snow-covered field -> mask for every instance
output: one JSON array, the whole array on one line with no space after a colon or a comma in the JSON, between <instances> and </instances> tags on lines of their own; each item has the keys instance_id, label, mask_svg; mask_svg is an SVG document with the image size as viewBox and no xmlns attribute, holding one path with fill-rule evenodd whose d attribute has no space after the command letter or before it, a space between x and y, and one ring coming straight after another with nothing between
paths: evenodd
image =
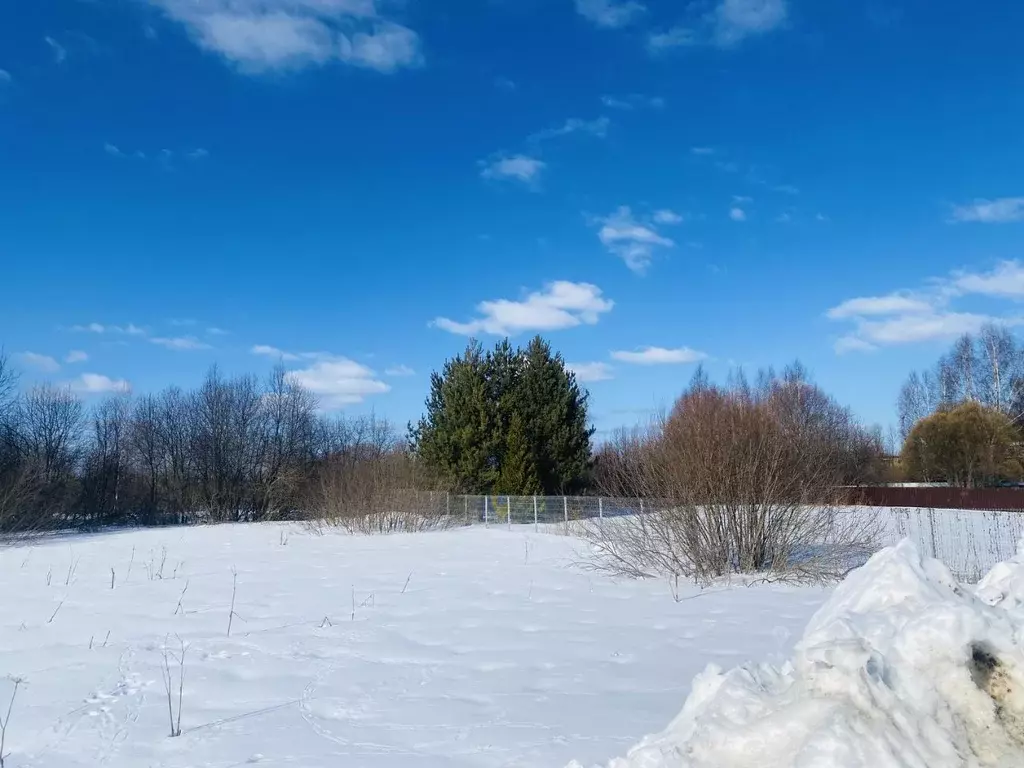
<instances>
[{"instance_id":1,"label":"snow-covered field","mask_svg":"<svg viewBox=\"0 0 1024 768\"><path fill-rule=\"evenodd\" d=\"M605 761L671 720L689 691L692 678L710 662L725 666L786 657L828 591L780 585L689 590L675 603L665 582L616 581L576 568L578 540L524 530L464 529L442 533L372 537L312 534L277 525L236 525L64 537L0 547L0 674L21 678L6 734L6 768L104 766L124 768L266 766L390 768L444 766L564 766L572 757L587 765ZM186 648L180 736L171 739L162 648L180 655L182 641ZM0 679L0 718L15 684ZM174 710L181 667L169 659ZM235 615L227 637L235 571Z\"/></svg>"}]
</instances>

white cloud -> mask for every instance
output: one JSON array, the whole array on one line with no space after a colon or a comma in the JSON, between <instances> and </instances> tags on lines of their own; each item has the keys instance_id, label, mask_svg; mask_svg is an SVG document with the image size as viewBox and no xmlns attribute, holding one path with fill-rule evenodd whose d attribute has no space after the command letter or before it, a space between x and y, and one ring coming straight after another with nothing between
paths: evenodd
<instances>
[{"instance_id":1,"label":"white cloud","mask_svg":"<svg viewBox=\"0 0 1024 768\"><path fill-rule=\"evenodd\" d=\"M676 48L703 45L713 45L726 48L734 46L749 37L764 34L779 28L785 24L788 13L787 0L720 0L710 12L700 16L691 13L685 23L678 24L665 30L651 33L646 40L649 53L656 54ZM701 4L694 4L693 9Z\"/></svg>"},{"instance_id":2,"label":"white cloud","mask_svg":"<svg viewBox=\"0 0 1024 768\"><path fill-rule=\"evenodd\" d=\"M654 223L671 225L683 223L685 217L669 209L662 209L655 212L653 216Z\"/></svg>"},{"instance_id":3,"label":"white cloud","mask_svg":"<svg viewBox=\"0 0 1024 768\"><path fill-rule=\"evenodd\" d=\"M205 330L208 335L219 336L229 335L231 333L228 330L213 326L215 327L209 327Z\"/></svg>"},{"instance_id":4,"label":"white cloud","mask_svg":"<svg viewBox=\"0 0 1024 768\"><path fill-rule=\"evenodd\" d=\"M614 377L612 368L609 364L602 362L588 362L586 363L571 363L567 364L567 368L575 374L577 380L582 383L589 383L610 380Z\"/></svg>"},{"instance_id":5,"label":"white cloud","mask_svg":"<svg viewBox=\"0 0 1024 768\"><path fill-rule=\"evenodd\" d=\"M842 319L863 316L873 316L929 312L933 311L933 302L923 299L897 293L874 297L861 297L847 300L827 311L827 316L831 319Z\"/></svg>"},{"instance_id":6,"label":"white cloud","mask_svg":"<svg viewBox=\"0 0 1024 768\"><path fill-rule=\"evenodd\" d=\"M986 199L976 199L968 204L953 207L951 218L952 222L1005 223L1024 221L1024 197L1014 197L990 200Z\"/></svg>"},{"instance_id":7,"label":"white cloud","mask_svg":"<svg viewBox=\"0 0 1024 768\"><path fill-rule=\"evenodd\" d=\"M644 5L634 0L574 0L577 12L596 25L605 28L618 28L626 26L637 20L647 10Z\"/></svg>"},{"instance_id":8,"label":"white cloud","mask_svg":"<svg viewBox=\"0 0 1024 768\"><path fill-rule=\"evenodd\" d=\"M344 357L324 355L309 367L289 372L288 377L318 396L322 407L327 410L334 410L349 405L361 403L368 396L387 393L390 389L389 385L375 378L375 374L370 368Z\"/></svg>"},{"instance_id":9,"label":"white cloud","mask_svg":"<svg viewBox=\"0 0 1024 768\"><path fill-rule=\"evenodd\" d=\"M591 120L586 120L578 118L570 118L561 126L541 131L529 136L528 141L539 142L575 133L586 133L601 138L605 138L610 124L609 118L604 116Z\"/></svg>"},{"instance_id":10,"label":"white cloud","mask_svg":"<svg viewBox=\"0 0 1024 768\"><path fill-rule=\"evenodd\" d=\"M149 0L153 4L162 8L168 17L184 25L198 45L221 55L244 71L290 70L337 61L382 72L392 72L403 67L416 66L421 60L419 37L414 31L380 16L374 0Z\"/></svg>"},{"instance_id":11,"label":"white cloud","mask_svg":"<svg viewBox=\"0 0 1024 768\"><path fill-rule=\"evenodd\" d=\"M1013 322L986 315L942 311L938 312L902 315L880 321L860 321L857 337L869 343L880 345L892 345L935 340L951 339L966 333L975 333L985 324L991 322Z\"/></svg>"},{"instance_id":12,"label":"white cloud","mask_svg":"<svg viewBox=\"0 0 1024 768\"><path fill-rule=\"evenodd\" d=\"M736 222L741 222L746 221L747 217L746 213L742 208L735 206L730 209L729 214L730 219Z\"/></svg>"},{"instance_id":13,"label":"white cloud","mask_svg":"<svg viewBox=\"0 0 1024 768\"><path fill-rule=\"evenodd\" d=\"M117 146L107 142L104 146L104 151L108 154L114 157L122 158L127 157Z\"/></svg>"},{"instance_id":14,"label":"white cloud","mask_svg":"<svg viewBox=\"0 0 1024 768\"><path fill-rule=\"evenodd\" d=\"M57 40L47 35L44 40L51 50L54 56L55 62L59 64L65 61L67 57L67 51L65 47L60 44Z\"/></svg>"},{"instance_id":15,"label":"white cloud","mask_svg":"<svg viewBox=\"0 0 1024 768\"><path fill-rule=\"evenodd\" d=\"M1017 315L1003 315L957 311L948 305L957 298L971 295L988 297L992 299L1024 299L1024 266L1015 261L1006 261L987 272L956 271L947 277L930 281L927 290L912 293L904 291L880 296L849 299L828 310L826 314L829 319L852 322L855 330L836 341L836 352L866 351L879 347L951 339L966 333L976 333L986 322L1013 326L1024 325L1024 317ZM992 305L989 301L985 308L989 310Z\"/></svg>"},{"instance_id":16,"label":"white cloud","mask_svg":"<svg viewBox=\"0 0 1024 768\"><path fill-rule=\"evenodd\" d=\"M701 146L695 146L690 149L691 154L699 156L708 156L713 155L717 152L714 148Z\"/></svg>"},{"instance_id":17,"label":"white cloud","mask_svg":"<svg viewBox=\"0 0 1024 768\"><path fill-rule=\"evenodd\" d=\"M131 323L125 326L113 325L107 325L95 322L86 324L71 326L71 330L75 332L82 332L103 334L145 335L146 331L142 328Z\"/></svg>"},{"instance_id":18,"label":"white cloud","mask_svg":"<svg viewBox=\"0 0 1024 768\"><path fill-rule=\"evenodd\" d=\"M1002 262L994 269L986 273L968 273L962 272L954 273L953 288L958 292L1010 298L1024 298L1024 266L1016 260Z\"/></svg>"},{"instance_id":19,"label":"white cloud","mask_svg":"<svg viewBox=\"0 0 1024 768\"><path fill-rule=\"evenodd\" d=\"M627 110L632 110L639 107L649 107L655 109L662 109L665 105L665 99L661 97L651 97L641 94L631 94L624 97L618 97L604 94L601 98L601 103L605 106L612 109Z\"/></svg>"},{"instance_id":20,"label":"white cloud","mask_svg":"<svg viewBox=\"0 0 1024 768\"><path fill-rule=\"evenodd\" d=\"M18 359L25 364L44 372L51 373L60 370L60 365L58 361L50 356L33 352L26 351L17 355Z\"/></svg>"},{"instance_id":21,"label":"white cloud","mask_svg":"<svg viewBox=\"0 0 1024 768\"><path fill-rule=\"evenodd\" d=\"M192 336L186 336L184 337L155 337L148 339L152 343L176 351L190 351L211 349L210 345Z\"/></svg>"},{"instance_id":22,"label":"white cloud","mask_svg":"<svg viewBox=\"0 0 1024 768\"><path fill-rule=\"evenodd\" d=\"M652 33L647 37L647 48L653 54L680 47L694 46L700 43L700 38L694 30L683 26L676 26L664 31Z\"/></svg>"},{"instance_id":23,"label":"white cloud","mask_svg":"<svg viewBox=\"0 0 1024 768\"><path fill-rule=\"evenodd\" d=\"M415 375L415 370L403 364L390 367L385 370L385 375L395 377L407 377Z\"/></svg>"},{"instance_id":24,"label":"white cloud","mask_svg":"<svg viewBox=\"0 0 1024 768\"><path fill-rule=\"evenodd\" d=\"M128 381L123 379L113 379L105 375L93 373L85 373L69 383L70 388L74 391L86 394L119 393L129 393L131 388Z\"/></svg>"},{"instance_id":25,"label":"white cloud","mask_svg":"<svg viewBox=\"0 0 1024 768\"><path fill-rule=\"evenodd\" d=\"M600 225L598 236L603 245L613 254L623 259L628 267L635 272L642 274L650 264L653 257L654 249L659 247L669 248L674 246L674 241L659 234L652 224L647 224L636 220L629 206L622 206L607 217L595 219L595 223Z\"/></svg>"},{"instance_id":26,"label":"white cloud","mask_svg":"<svg viewBox=\"0 0 1024 768\"><path fill-rule=\"evenodd\" d=\"M516 180L526 183L535 182L546 165L543 161L523 155L515 155L482 162L481 178L497 180Z\"/></svg>"},{"instance_id":27,"label":"white cloud","mask_svg":"<svg viewBox=\"0 0 1024 768\"><path fill-rule=\"evenodd\" d=\"M698 362L707 358L706 354L687 347L669 349L660 347L649 346L635 351L615 351L611 353L612 358L619 361L633 364L642 365L684 364Z\"/></svg>"},{"instance_id":28,"label":"white cloud","mask_svg":"<svg viewBox=\"0 0 1024 768\"><path fill-rule=\"evenodd\" d=\"M785 23L788 13L786 0L722 0L714 11L714 38L718 45L731 46L748 37L773 31Z\"/></svg>"},{"instance_id":29,"label":"white cloud","mask_svg":"<svg viewBox=\"0 0 1024 768\"><path fill-rule=\"evenodd\" d=\"M601 315L612 310L614 302L604 298L600 289L593 284L556 281L546 285L544 290L531 293L523 300L517 301L503 299L484 301L476 306L481 317L462 323L441 317L432 321L434 326L453 333L470 336L482 333L501 336L511 336L526 331L550 331L597 323Z\"/></svg>"},{"instance_id":30,"label":"white cloud","mask_svg":"<svg viewBox=\"0 0 1024 768\"><path fill-rule=\"evenodd\" d=\"M89 359L89 355L85 351L79 350L70 350L64 359L64 362L68 364L73 364L87 361Z\"/></svg>"},{"instance_id":31,"label":"white cloud","mask_svg":"<svg viewBox=\"0 0 1024 768\"><path fill-rule=\"evenodd\" d=\"M300 359L300 356L269 345L255 345L250 350L251 354L276 358L278 359L292 361Z\"/></svg>"},{"instance_id":32,"label":"white cloud","mask_svg":"<svg viewBox=\"0 0 1024 768\"><path fill-rule=\"evenodd\" d=\"M186 152L185 155L188 159L195 160L206 159L209 155L209 151L203 148L197 148Z\"/></svg>"},{"instance_id":33,"label":"white cloud","mask_svg":"<svg viewBox=\"0 0 1024 768\"><path fill-rule=\"evenodd\" d=\"M875 345L855 336L845 336L836 341L834 345L834 349L837 354L844 354L850 352L869 352L878 349Z\"/></svg>"}]
</instances>

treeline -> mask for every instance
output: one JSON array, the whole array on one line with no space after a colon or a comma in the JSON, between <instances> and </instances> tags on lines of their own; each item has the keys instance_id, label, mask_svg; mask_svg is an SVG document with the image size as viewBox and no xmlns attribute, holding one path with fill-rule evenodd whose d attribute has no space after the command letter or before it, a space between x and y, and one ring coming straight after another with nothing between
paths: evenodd
<instances>
[{"instance_id":1,"label":"treeline","mask_svg":"<svg viewBox=\"0 0 1024 768\"><path fill-rule=\"evenodd\" d=\"M399 434L388 423L372 418L328 417L318 412L316 398L278 368L262 381L253 376L223 377L215 366L196 390L172 387L154 395L115 394L90 409L69 389L44 384L19 393L16 374L0 355L0 531L36 530L69 526L148 525L204 521L237 521L310 515L331 504L331 491L340 487L365 494L386 475L389 482L415 489L420 481Z\"/></svg>"},{"instance_id":2,"label":"treeline","mask_svg":"<svg viewBox=\"0 0 1024 768\"><path fill-rule=\"evenodd\" d=\"M962 335L930 370L911 373L902 388L897 403L900 433L903 439L898 468L904 480L947 483L962 487L981 487L1021 481L1024 475L1024 349L1007 328L997 324L986 324L978 333Z\"/></svg>"}]
</instances>

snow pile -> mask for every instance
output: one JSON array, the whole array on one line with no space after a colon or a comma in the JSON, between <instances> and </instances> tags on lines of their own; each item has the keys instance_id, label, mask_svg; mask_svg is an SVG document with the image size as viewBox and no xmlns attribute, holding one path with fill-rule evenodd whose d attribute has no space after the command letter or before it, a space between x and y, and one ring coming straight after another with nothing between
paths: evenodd
<instances>
[{"instance_id":1,"label":"snow pile","mask_svg":"<svg viewBox=\"0 0 1024 768\"><path fill-rule=\"evenodd\" d=\"M1024 765L1024 609L1024 546L1011 561L997 565L974 592L958 584L942 562L922 557L912 543L906 541L876 554L866 565L850 575L810 622L792 660L781 667L752 664L725 672L713 665L697 676L685 707L664 733L646 738L623 759L612 760L609 768L938 768Z\"/></svg>"}]
</instances>

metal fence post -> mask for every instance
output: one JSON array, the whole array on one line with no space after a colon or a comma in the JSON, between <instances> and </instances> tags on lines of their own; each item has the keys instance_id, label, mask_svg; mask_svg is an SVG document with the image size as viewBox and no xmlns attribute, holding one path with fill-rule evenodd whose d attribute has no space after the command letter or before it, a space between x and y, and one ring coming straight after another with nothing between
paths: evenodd
<instances>
[{"instance_id":1,"label":"metal fence post","mask_svg":"<svg viewBox=\"0 0 1024 768\"><path fill-rule=\"evenodd\" d=\"M565 533L567 536L568 532L568 512L567 497L563 496L564 521Z\"/></svg>"},{"instance_id":2,"label":"metal fence post","mask_svg":"<svg viewBox=\"0 0 1024 768\"><path fill-rule=\"evenodd\" d=\"M599 519L603 520L603 498L599 496Z\"/></svg>"},{"instance_id":3,"label":"metal fence post","mask_svg":"<svg viewBox=\"0 0 1024 768\"><path fill-rule=\"evenodd\" d=\"M489 496L485 494L484 497L484 518L485 526L489 525L488 507L489 503Z\"/></svg>"},{"instance_id":4,"label":"metal fence post","mask_svg":"<svg viewBox=\"0 0 1024 768\"><path fill-rule=\"evenodd\" d=\"M508 528L511 531L512 523L512 513L511 496L506 497L507 506Z\"/></svg>"},{"instance_id":5,"label":"metal fence post","mask_svg":"<svg viewBox=\"0 0 1024 768\"><path fill-rule=\"evenodd\" d=\"M534 516L535 532L539 531L538 520L538 509L537 498L535 494L533 497L533 508Z\"/></svg>"}]
</instances>

